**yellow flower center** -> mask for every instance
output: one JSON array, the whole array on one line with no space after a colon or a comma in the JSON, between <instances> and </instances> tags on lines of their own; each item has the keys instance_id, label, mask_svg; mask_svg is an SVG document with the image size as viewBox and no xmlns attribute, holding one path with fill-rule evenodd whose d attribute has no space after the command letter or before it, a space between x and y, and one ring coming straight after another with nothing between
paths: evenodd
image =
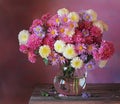
<instances>
[{"instance_id":1,"label":"yellow flower center","mask_svg":"<svg viewBox=\"0 0 120 104\"><path fill-rule=\"evenodd\" d=\"M69 21L68 20L68 18L64 17L63 20L65 22Z\"/></svg>"},{"instance_id":2,"label":"yellow flower center","mask_svg":"<svg viewBox=\"0 0 120 104\"><path fill-rule=\"evenodd\" d=\"M55 33L54 29L53 31L52 29L51 34L54 35Z\"/></svg>"},{"instance_id":3,"label":"yellow flower center","mask_svg":"<svg viewBox=\"0 0 120 104\"><path fill-rule=\"evenodd\" d=\"M64 31L64 28L61 28L60 31L62 33L64 33L65 29Z\"/></svg>"},{"instance_id":4,"label":"yellow flower center","mask_svg":"<svg viewBox=\"0 0 120 104\"><path fill-rule=\"evenodd\" d=\"M59 19L57 17L56 19L56 23L59 23Z\"/></svg>"},{"instance_id":5,"label":"yellow flower center","mask_svg":"<svg viewBox=\"0 0 120 104\"><path fill-rule=\"evenodd\" d=\"M83 47L81 46L79 46L79 50L82 51L83 49Z\"/></svg>"},{"instance_id":6,"label":"yellow flower center","mask_svg":"<svg viewBox=\"0 0 120 104\"><path fill-rule=\"evenodd\" d=\"M68 49L67 53L69 54L67 55L72 55L74 53L73 50L74 49Z\"/></svg>"},{"instance_id":7,"label":"yellow flower center","mask_svg":"<svg viewBox=\"0 0 120 104\"><path fill-rule=\"evenodd\" d=\"M80 62L79 61L75 61L75 63L74 63L76 67L79 66L80 66Z\"/></svg>"},{"instance_id":8,"label":"yellow flower center","mask_svg":"<svg viewBox=\"0 0 120 104\"><path fill-rule=\"evenodd\" d=\"M40 29L41 28L36 28L36 32L37 30L39 33Z\"/></svg>"},{"instance_id":9,"label":"yellow flower center","mask_svg":"<svg viewBox=\"0 0 120 104\"><path fill-rule=\"evenodd\" d=\"M63 47L61 45L57 45L56 49L57 47L57 50L59 50Z\"/></svg>"},{"instance_id":10,"label":"yellow flower center","mask_svg":"<svg viewBox=\"0 0 120 104\"><path fill-rule=\"evenodd\" d=\"M90 17L88 14L86 17L87 20L91 18Z\"/></svg>"},{"instance_id":11,"label":"yellow flower center","mask_svg":"<svg viewBox=\"0 0 120 104\"><path fill-rule=\"evenodd\" d=\"M88 65L88 69L91 69L92 67L92 65Z\"/></svg>"},{"instance_id":12,"label":"yellow flower center","mask_svg":"<svg viewBox=\"0 0 120 104\"><path fill-rule=\"evenodd\" d=\"M74 24L71 23L70 26L72 29L74 26Z\"/></svg>"},{"instance_id":13,"label":"yellow flower center","mask_svg":"<svg viewBox=\"0 0 120 104\"><path fill-rule=\"evenodd\" d=\"M26 35L22 35L22 37L21 37L23 41L26 41L27 40L27 36Z\"/></svg>"}]
</instances>

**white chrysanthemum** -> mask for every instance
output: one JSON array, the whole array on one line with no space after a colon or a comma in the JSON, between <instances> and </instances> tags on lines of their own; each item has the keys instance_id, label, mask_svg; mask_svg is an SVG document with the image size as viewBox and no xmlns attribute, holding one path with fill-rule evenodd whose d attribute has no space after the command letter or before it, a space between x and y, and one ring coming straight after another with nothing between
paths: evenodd
<instances>
[{"instance_id":1,"label":"white chrysanthemum","mask_svg":"<svg viewBox=\"0 0 120 104\"><path fill-rule=\"evenodd\" d=\"M74 48L74 45L70 44L66 45L66 46L64 50L63 55L63 56L68 59L72 59L73 58L77 55Z\"/></svg>"},{"instance_id":2,"label":"white chrysanthemum","mask_svg":"<svg viewBox=\"0 0 120 104\"><path fill-rule=\"evenodd\" d=\"M30 34L27 30L23 30L19 32L18 36L19 44L21 45L22 44L26 44L28 40Z\"/></svg>"},{"instance_id":3,"label":"white chrysanthemum","mask_svg":"<svg viewBox=\"0 0 120 104\"><path fill-rule=\"evenodd\" d=\"M107 65L107 60L100 60L98 64L99 67L101 68L105 67L106 63Z\"/></svg>"},{"instance_id":4,"label":"white chrysanthemum","mask_svg":"<svg viewBox=\"0 0 120 104\"><path fill-rule=\"evenodd\" d=\"M92 21L96 21L97 19L97 14L94 10L90 9L85 12L92 16Z\"/></svg>"},{"instance_id":5,"label":"white chrysanthemum","mask_svg":"<svg viewBox=\"0 0 120 104\"><path fill-rule=\"evenodd\" d=\"M101 34L102 33L104 29L103 25L101 21L97 21L93 22L93 25L97 27L101 30Z\"/></svg>"},{"instance_id":6,"label":"white chrysanthemum","mask_svg":"<svg viewBox=\"0 0 120 104\"><path fill-rule=\"evenodd\" d=\"M65 32L65 35L69 36L67 37L71 37L75 34L75 30L74 29L70 29L66 28L64 34Z\"/></svg>"},{"instance_id":7,"label":"white chrysanthemum","mask_svg":"<svg viewBox=\"0 0 120 104\"><path fill-rule=\"evenodd\" d=\"M95 26L99 28L100 28L101 32L109 30L108 29L108 28L107 24L100 20L96 21L94 21L93 24Z\"/></svg>"},{"instance_id":8,"label":"white chrysanthemum","mask_svg":"<svg viewBox=\"0 0 120 104\"><path fill-rule=\"evenodd\" d=\"M39 48L39 53L42 58L46 58L50 55L51 51L50 47L48 45L44 45Z\"/></svg>"},{"instance_id":9,"label":"white chrysanthemum","mask_svg":"<svg viewBox=\"0 0 120 104\"><path fill-rule=\"evenodd\" d=\"M83 61L78 57L76 57L72 59L71 62L71 66L76 69L80 69L83 65Z\"/></svg>"},{"instance_id":10,"label":"white chrysanthemum","mask_svg":"<svg viewBox=\"0 0 120 104\"><path fill-rule=\"evenodd\" d=\"M68 15L68 17L71 21L76 22L80 21L79 20L79 14L75 12L70 12Z\"/></svg>"},{"instance_id":11,"label":"white chrysanthemum","mask_svg":"<svg viewBox=\"0 0 120 104\"><path fill-rule=\"evenodd\" d=\"M67 15L69 13L68 9L64 8L60 9L57 11L57 13L59 16Z\"/></svg>"},{"instance_id":12,"label":"white chrysanthemum","mask_svg":"<svg viewBox=\"0 0 120 104\"><path fill-rule=\"evenodd\" d=\"M61 53L64 51L65 46L65 42L61 40L57 40L54 45L54 48L56 52Z\"/></svg>"}]
</instances>

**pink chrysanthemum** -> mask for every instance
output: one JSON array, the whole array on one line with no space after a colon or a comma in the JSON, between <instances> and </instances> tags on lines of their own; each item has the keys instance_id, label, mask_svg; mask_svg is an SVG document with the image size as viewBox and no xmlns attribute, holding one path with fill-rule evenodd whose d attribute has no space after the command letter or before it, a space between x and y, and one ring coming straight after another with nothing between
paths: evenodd
<instances>
[{"instance_id":1,"label":"pink chrysanthemum","mask_svg":"<svg viewBox=\"0 0 120 104\"><path fill-rule=\"evenodd\" d=\"M58 54L57 53L53 51L52 53L51 51L51 53L48 58L48 59L52 65L57 65L59 62L58 58Z\"/></svg>"},{"instance_id":2,"label":"pink chrysanthemum","mask_svg":"<svg viewBox=\"0 0 120 104\"><path fill-rule=\"evenodd\" d=\"M93 36L98 38L102 36L101 31L98 27L94 26L90 29L90 34Z\"/></svg>"},{"instance_id":3,"label":"pink chrysanthemum","mask_svg":"<svg viewBox=\"0 0 120 104\"><path fill-rule=\"evenodd\" d=\"M60 22L60 18L59 20L58 15L54 15L54 16L50 18L47 22L48 26L59 26Z\"/></svg>"},{"instance_id":4,"label":"pink chrysanthemum","mask_svg":"<svg viewBox=\"0 0 120 104\"><path fill-rule=\"evenodd\" d=\"M60 56L58 57L60 64L65 64L66 60L63 56Z\"/></svg>"},{"instance_id":5,"label":"pink chrysanthemum","mask_svg":"<svg viewBox=\"0 0 120 104\"><path fill-rule=\"evenodd\" d=\"M29 51L28 54L28 59L31 63L35 63L36 61L36 53L35 55L33 51Z\"/></svg>"},{"instance_id":6,"label":"pink chrysanthemum","mask_svg":"<svg viewBox=\"0 0 120 104\"><path fill-rule=\"evenodd\" d=\"M75 48L76 52L79 54L83 53L84 51L85 53L86 48L85 44L80 44L80 43L76 45Z\"/></svg>"},{"instance_id":7,"label":"pink chrysanthemum","mask_svg":"<svg viewBox=\"0 0 120 104\"><path fill-rule=\"evenodd\" d=\"M90 29L92 26L92 22L84 21L83 23L84 25L85 30L86 29Z\"/></svg>"},{"instance_id":8,"label":"pink chrysanthemum","mask_svg":"<svg viewBox=\"0 0 120 104\"><path fill-rule=\"evenodd\" d=\"M74 28L78 27L78 24L75 22L69 21L66 25L67 27L71 29L76 29Z\"/></svg>"},{"instance_id":9,"label":"pink chrysanthemum","mask_svg":"<svg viewBox=\"0 0 120 104\"><path fill-rule=\"evenodd\" d=\"M29 29L30 32L33 32L33 28L34 28L39 25L42 26L43 24L43 22L39 19L35 19L32 24L30 28Z\"/></svg>"},{"instance_id":10,"label":"pink chrysanthemum","mask_svg":"<svg viewBox=\"0 0 120 104\"><path fill-rule=\"evenodd\" d=\"M25 45L20 45L19 49L20 51L21 52L25 54L29 53L28 52L28 47Z\"/></svg>"},{"instance_id":11,"label":"pink chrysanthemum","mask_svg":"<svg viewBox=\"0 0 120 104\"><path fill-rule=\"evenodd\" d=\"M96 61L100 60L100 54L99 56L98 50L94 50L96 51L93 51L93 57Z\"/></svg>"},{"instance_id":12,"label":"pink chrysanthemum","mask_svg":"<svg viewBox=\"0 0 120 104\"><path fill-rule=\"evenodd\" d=\"M69 16L65 15L58 18L60 18L60 21L62 25L66 25L69 21L68 17Z\"/></svg>"},{"instance_id":13,"label":"pink chrysanthemum","mask_svg":"<svg viewBox=\"0 0 120 104\"><path fill-rule=\"evenodd\" d=\"M85 38L85 43L89 45L92 44L94 44L94 37L90 35L86 37Z\"/></svg>"},{"instance_id":14,"label":"pink chrysanthemum","mask_svg":"<svg viewBox=\"0 0 120 104\"><path fill-rule=\"evenodd\" d=\"M41 18L42 22L46 24L46 22L50 19L51 15L48 13L44 14Z\"/></svg>"},{"instance_id":15,"label":"pink chrysanthemum","mask_svg":"<svg viewBox=\"0 0 120 104\"><path fill-rule=\"evenodd\" d=\"M49 33L47 34L51 37L56 37L58 35L58 31L57 28L53 27L50 27L48 30Z\"/></svg>"},{"instance_id":16,"label":"pink chrysanthemum","mask_svg":"<svg viewBox=\"0 0 120 104\"><path fill-rule=\"evenodd\" d=\"M101 47L99 49L99 53L100 57L99 55L100 59L105 60L109 58L113 55L114 51L114 47L112 43L107 41L102 41Z\"/></svg>"},{"instance_id":17,"label":"pink chrysanthemum","mask_svg":"<svg viewBox=\"0 0 120 104\"><path fill-rule=\"evenodd\" d=\"M94 54L92 53L98 49L96 45L94 44L90 44L92 45L87 45L87 50L89 54Z\"/></svg>"},{"instance_id":18,"label":"pink chrysanthemum","mask_svg":"<svg viewBox=\"0 0 120 104\"><path fill-rule=\"evenodd\" d=\"M38 35L32 34L32 36L31 34L27 43L27 45L31 50L35 50L36 49L41 45L42 41L42 39L37 36Z\"/></svg>"},{"instance_id":19,"label":"pink chrysanthemum","mask_svg":"<svg viewBox=\"0 0 120 104\"><path fill-rule=\"evenodd\" d=\"M78 30L76 30L75 33L75 35L73 35L73 41L76 43L84 43L85 41L86 40L82 37L82 33Z\"/></svg>"},{"instance_id":20,"label":"pink chrysanthemum","mask_svg":"<svg viewBox=\"0 0 120 104\"><path fill-rule=\"evenodd\" d=\"M54 38L53 38L48 35L44 38L43 42L44 43L42 44L49 45L52 50L54 48L54 44L55 42Z\"/></svg>"},{"instance_id":21,"label":"pink chrysanthemum","mask_svg":"<svg viewBox=\"0 0 120 104\"><path fill-rule=\"evenodd\" d=\"M72 37L67 36L63 36L59 38L64 41L66 43L73 43L73 41Z\"/></svg>"}]
</instances>

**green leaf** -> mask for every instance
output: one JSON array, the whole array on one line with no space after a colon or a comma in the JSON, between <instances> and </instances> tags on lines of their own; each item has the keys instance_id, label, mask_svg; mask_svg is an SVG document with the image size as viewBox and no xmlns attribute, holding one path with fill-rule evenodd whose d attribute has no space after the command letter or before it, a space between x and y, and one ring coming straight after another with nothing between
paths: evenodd
<instances>
[{"instance_id":1,"label":"green leaf","mask_svg":"<svg viewBox=\"0 0 120 104\"><path fill-rule=\"evenodd\" d=\"M48 59L44 58L43 60L46 65L48 65Z\"/></svg>"}]
</instances>

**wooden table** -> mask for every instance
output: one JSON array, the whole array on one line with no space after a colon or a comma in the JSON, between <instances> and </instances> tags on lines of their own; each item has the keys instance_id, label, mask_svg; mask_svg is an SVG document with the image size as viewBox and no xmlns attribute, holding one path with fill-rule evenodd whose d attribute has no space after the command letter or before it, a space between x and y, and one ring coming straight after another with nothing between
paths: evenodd
<instances>
[{"instance_id":1,"label":"wooden table","mask_svg":"<svg viewBox=\"0 0 120 104\"><path fill-rule=\"evenodd\" d=\"M60 103L67 104L74 104L72 103L77 104L120 104L120 84L116 83L112 84L87 84L86 91L84 92L90 93L91 96L87 98L83 98L80 96L71 96L61 97L47 96L49 97L41 96L41 95L40 91L44 89L44 90L47 89L51 88L49 87L53 85L44 84L37 86L33 92L32 96L31 96L29 104L51 104L49 103L54 104L62 104Z\"/></svg>"}]
</instances>

